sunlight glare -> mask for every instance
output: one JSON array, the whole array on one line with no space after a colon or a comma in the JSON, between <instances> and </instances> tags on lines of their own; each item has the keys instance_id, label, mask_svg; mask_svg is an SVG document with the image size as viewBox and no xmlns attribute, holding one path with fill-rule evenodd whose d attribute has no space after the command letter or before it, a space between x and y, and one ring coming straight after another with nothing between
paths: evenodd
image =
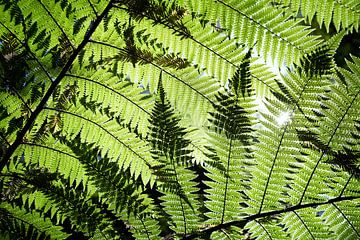
<instances>
[{"instance_id":1,"label":"sunlight glare","mask_svg":"<svg viewBox=\"0 0 360 240\"><path fill-rule=\"evenodd\" d=\"M277 119L277 123L281 126L288 122L290 118L291 117L289 112L285 112L281 113L279 117Z\"/></svg>"}]
</instances>

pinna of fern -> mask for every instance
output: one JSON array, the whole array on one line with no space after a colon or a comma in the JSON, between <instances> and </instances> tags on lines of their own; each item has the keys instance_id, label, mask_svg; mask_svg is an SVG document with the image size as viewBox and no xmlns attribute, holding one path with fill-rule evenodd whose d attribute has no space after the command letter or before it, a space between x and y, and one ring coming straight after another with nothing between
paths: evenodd
<instances>
[{"instance_id":1,"label":"pinna of fern","mask_svg":"<svg viewBox=\"0 0 360 240\"><path fill-rule=\"evenodd\" d=\"M185 235L195 229L199 221L199 218L196 213L199 205L195 192L199 190L195 186L194 178L196 177L193 171L186 168L194 164L188 148L190 141L185 138L186 130L179 126L179 120L175 115L174 111L166 97L162 84L162 76L161 74L158 86L158 97L155 103L150 120L149 135L149 139L152 146L152 155L160 163L155 168L155 174L157 175L159 191L164 195L160 197L164 211L170 216L171 220L172 229L178 233L184 233Z\"/></svg>"},{"instance_id":2,"label":"pinna of fern","mask_svg":"<svg viewBox=\"0 0 360 240\"><path fill-rule=\"evenodd\" d=\"M307 22L311 22L315 18L320 25L324 25L327 31L331 30L330 29L330 24L333 24L337 31L339 31L348 27L354 28L355 30L359 30L359 5L354 3L356 2L351 0L341 1L326 1L320 2L312 0L307 0L299 2L291 0L279 1L281 0L273 2L279 4L279 7L285 7L291 9L295 16L299 14L299 13L305 18Z\"/></svg>"}]
</instances>

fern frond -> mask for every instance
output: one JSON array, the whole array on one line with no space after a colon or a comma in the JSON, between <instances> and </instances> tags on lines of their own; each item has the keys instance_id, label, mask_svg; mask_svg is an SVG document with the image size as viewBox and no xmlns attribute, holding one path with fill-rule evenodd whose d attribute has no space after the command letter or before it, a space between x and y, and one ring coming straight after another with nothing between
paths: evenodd
<instances>
[{"instance_id":1,"label":"fern frond","mask_svg":"<svg viewBox=\"0 0 360 240\"><path fill-rule=\"evenodd\" d=\"M253 94L250 93L252 92L247 92L252 90L251 84L250 71L250 66L251 50L249 50L245 56L243 61L235 73L233 78L231 79L229 83L229 87L236 96L238 100L241 92L242 97L245 98L246 93L248 97Z\"/></svg>"},{"instance_id":2,"label":"fern frond","mask_svg":"<svg viewBox=\"0 0 360 240\"><path fill-rule=\"evenodd\" d=\"M271 218L270 217L270 221L263 221L259 220L251 221L247 224L246 223L245 229L249 231L248 236L262 239L271 239L275 237L283 238L284 239L288 238L288 236L278 224L272 224L273 222L271 222ZM274 222L279 222L278 221L278 220L274 220Z\"/></svg>"},{"instance_id":3,"label":"fern frond","mask_svg":"<svg viewBox=\"0 0 360 240\"><path fill-rule=\"evenodd\" d=\"M304 71L307 76L307 77L311 78L315 76L330 74L334 66L333 65L333 61L332 57L329 52L329 49L321 47L316 49L310 53L303 56L300 61L300 66L301 71Z\"/></svg>"},{"instance_id":4,"label":"fern frond","mask_svg":"<svg viewBox=\"0 0 360 240\"><path fill-rule=\"evenodd\" d=\"M360 6L356 0L253 1L217 0L54 0L0 0L0 199L0 216L0 239L22 238L47 239L53 238L126 239L281 239L293 238L316 239L338 238L351 239L359 237L359 218L360 100L360 58L352 56L347 60L345 68L337 67L338 55L345 50L347 34L358 31Z\"/></svg>"},{"instance_id":5,"label":"fern frond","mask_svg":"<svg viewBox=\"0 0 360 240\"><path fill-rule=\"evenodd\" d=\"M37 78L35 77L36 71L31 69L38 67L32 63L30 54L21 44L15 36L11 33L8 33L1 37L2 41L2 46L0 52L0 89L2 92L2 101L10 116L12 113L11 105L18 103L17 104L22 116L15 117L7 116L9 121L17 121L20 126L31 115L33 106L37 104L39 100L43 95L46 84L41 77ZM13 133L17 129L10 129L14 127L10 124L7 135ZM13 103L9 106L7 100L13 99Z\"/></svg>"},{"instance_id":6,"label":"fern frond","mask_svg":"<svg viewBox=\"0 0 360 240\"><path fill-rule=\"evenodd\" d=\"M320 138L327 148L331 148L333 152L337 152L335 156L341 155L344 148L347 148L347 138L351 132L357 133L356 125L354 125L354 121L360 121L357 113L358 109L360 91L359 90L358 78L356 74L344 70L340 70L341 73L351 87L343 85L338 77L335 79L339 82L331 85L331 92L329 92L324 95L323 108L322 113L329 117L320 119L318 131L321 131ZM314 157L315 161L313 167L309 169L308 174L310 173L302 192L300 202L307 196L307 191L314 190L319 196L326 191L327 196L336 196L341 192L343 192L343 187L346 185L347 179L351 178L346 172L336 173L337 175L336 185L328 183L332 187L323 187L319 188L319 183L323 182L322 178L326 176L330 178L337 172L335 169L331 169L326 163L327 159L332 156L323 151L319 153L311 153ZM359 148L351 148L356 151L359 151ZM354 61L360 61L354 57ZM353 68L359 68L352 64ZM315 174L315 172L321 172L321 174Z\"/></svg>"},{"instance_id":7,"label":"fern frond","mask_svg":"<svg viewBox=\"0 0 360 240\"><path fill-rule=\"evenodd\" d=\"M159 24L163 24L170 29L174 30L175 33L180 35L183 38L187 38L191 37L191 34L181 21L186 11L186 10L175 3L177 2L168 3L164 1L144 0L130 0L123 3L126 7L129 14L137 20L141 20L145 17L152 20L154 25Z\"/></svg>"},{"instance_id":8,"label":"fern frond","mask_svg":"<svg viewBox=\"0 0 360 240\"><path fill-rule=\"evenodd\" d=\"M189 165L190 159L189 155L190 151L186 149L190 143L190 141L185 139L184 136L186 134L185 129L178 126L180 120L174 116L174 111L168 101L165 97L165 92L162 86L161 80L158 87L158 94L159 96L155 103L155 105L149 120L150 124L149 128L152 147L154 156L166 156L169 160L181 165Z\"/></svg>"},{"instance_id":9,"label":"fern frond","mask_svg":"<svg viewBox=\"0 0 360 240\"><path fill-rule=\"evenodd\" d=\"M164 89L162 85L161 74L158 89L158 96L153 111L149 120L150 124L149 128L151 132L149 137L152 147L152 155L160 164L155 171L157 175L159 190L165 195L159 198L164 201L162 204L166 213L168 213L173 222L171 228L177 232L186 234L196 229L199 219L195 212L198 208L199 204L195 193L197 189L194 182L195 174L187 168L192 162L190 152L187 148L190 143L184 136L186 133L184 128L179 127L179 120L176 116L169 102L166 98Z\"/></svg>"},{"instance_id":10,"label":"fern frond","mask_svg":"<svg viewBox=\"0 0 360 240\"><path fill-rule=\"evenodd\" d=\"M57 214L62 220L69 219L73 228L78 231L81 231L93 235L96 229L104 230L110 224L108 219L106 223L106 220L101 213L101 209L97 208L96 205L92 204L89 197L84 190L82 185L73 188L68 182L60 177L58 177L58 181L52 182L48 179L46 182L46 175L43 182L36 181L38 182L31 181L31 174L29 180L33 184L36 189L44 194L45 197L51 201L51 205L57 210ZM38 176L45 173L37 172Z\"/></svg>"},{"instance_id":11,"label":"fern frond","mask_svg":"<svg viewBox=\"0 0 360 240\"><path fill-rule=\"evenodd\" d=\"M269 4L267 0L255 2L251 0L239 2L227 0L223 1L195 2L191 0L186 0L181 3L192 7L191 10L199 14L206 9L216 9L216 11L209 11L206 15L207 20L215 23L219 20L221 24L229 36L235 36L239 42L244 43L248 46L253 46L256 42L255 50L265 58L276 62L281 66L284 61L289 65L298 61L300 56L308 52L312 46L316 46L319 42L318 38L310 35L311 31L304 26L300 25L300 21L294 21L289 14L280 9L275 8Z\"/></svg>"},{"instance_id":12,"label":"fern frond","mask_svg":"<svg viewBox=\"0 0 360 240\"><path fill-rule=\"evenodd\" d=\"M266 99L264 108L261 112L260 122L264 128L259 130L259 142L256 146L255 154L258 167L252 171L254 179L251 185L254 190L245 191L251 199L251 205L260 212L266 209L272 209L296 200L296 194L287 195L288 190L295 191L302 180L298 174L303 168L306 162L305 157L306 152L303 151L300 143L297 138L297 133L296 128L300 126L312 119L316 119L316 115L313 110L321 111L320 102L314 95L323 92L322 88L328 84L326 79L319 79L313 80L309 78L305 79L297 73L289 71L282 76L283 81L279 83L280 88L283 93L282 97L275 95L276 99ZM289 183L290 178L295 184ZM308 127L313 127L310 122Z\"/></svg>"},{"instance_id":13,"label":"fern frond","mask_svg":"<svg viewBox=\"0 0 360 240\"><path fill-rule=\"evenodd\" d=\"M359 159L360 157L360 153L357 151L352 150L345 148L344 147L344 151L336 152L338 153L333 154L333 158L331 158L328 162L332 164L338 165L341 168L346 171L352 176L358 179L360 178L360 163Z\"/></svg>"},{"instance_id":14,"label":"fern frond","mask_svg":"<svg viewBox=\"0 0 360 240\"><path fill-rule=\"evenodd\" d=\"M360 230L355 216L358 214L358 207L359 201L355 201L352 202L337 203L326 205L318 209L321 213L321 217L329 228L330 233L333 233L334 239L340 237L348 239L357 238L360 236Z\"/></svg>"},{"instance_id":15,"label":"fern frond","mask_svg":"<svg viewBox=\"0 0 360 240\"><path fill-rule=\"evenodd\" d=\"M360 14L358 2L353 0L337 1L329 0L323 1L307 0L303 1L283 0L274 1L290 9L294 12L294 16L298 16L298 13L305 18L307 22L311 22L314 17L321 27L324 24L327 31L329 31L331 22L334 25L337 31L350 27L353 28L357 31L359 29L360 21Z\"/></svg>"},{"instance_id":16,"label":"fern frond","mask_svg":"<svg viewBox=\"0 0 360 240\"><path fill-rule=\"evenodd\" d=\"M241 64L246 53L243 45L238 43L235 39L229 38L228 36L221 32L216 31L210 23L203 25L200 17L195 19L189 15L184 17L184 21L186 25L191 31L193 33L193 37L189 39L181 39L175 36L169 31L164 31L160 26L150 27L151 25L146 21L141 22L140 29L145 28L143 33L155 34L164 48L176 53L181 52L183 56L195 65L199 67L199 71L204 71L207 75L214 76L220 84L222 86L226 86L227 82L233 75L238 66ZM273 82L274 74L270 74L268 69L264 69L258 62L253 62L250 67L252 68L251 75L256 90L261 97L273 87ZM197 51L192 51L192 49L197 49Z\"/></svg>"},{"instance_id":17,"label":"fern frond","mask_svg":"<svg viewBox=\"0 0 360 240\"><path fill-rule=\"evenodd\" d=\"M171 101L172 102L183 105L189 105L189 102L192 102L192 95L194 92L196 97L199 100L197 105L191 104L191 108L186 109L192 114L204 112L202 111L196 111L196 109L210 107L211 98L218 87L218 83L213 78L200 75L197 69L191 67L191 68L180 69L174 73L173 70L160 66L153 62L151 62L145 65L139 65L135 68L129 63L124 62L119 65L128 76L131 82L140 83L145 87L149 89L150 93L154 93L157 86L157 79L161 71L163 72L163 78L166 83L165 87L168 91L173 88L181 89L184 93L178 92L169 96ZM91 51L99 54L106 51L111 52L115 50L119 51L122 49L112 44L103 43L93 40L91 46L93 50ZM86 51L84 58L91 58L92 54L89 57L90 51ZM205 78L212 83L204 84L203 82ZM204 119L204 115L202 116L193 116L195 117ZM86 62L83 64L86 66ZM188 113L184 113L186 116Z\"/></svg>"},{"instance_id":18,"label":"fern frond","mask_svg":"<svg viewBox=\"0 0 360 240\"><path fill-rule=\"evenodd\" d=\"M204 214L208 217L207 224L221 224L232 219L240 219L246 212L247 204L244 203L247 197L244 191L247 187L248 183L252 177L248 170L241 166L250 166L254 164L252 157L252 151L250 144L254 136L252 134L252 126L254 123L253 114L254 100L253 95L244 97L237 98L240 93L238 88L231 88L231 93L223 93L219 92L217 96L217 101L213 106L215 111L210 114L207 140L211 147L208 149L212 152L207 156L219 162L225 167L224 171L205 165L206 175L210 180L204 183L210 188L206 190L206 200L205 205L209 211ZM239 70L243 72L242 76L235 74L232 80L232 86L239 86L241 80L240 77L245 77L249 76L249 69L247 64ZM249 95L252 91L250 83L242 87ZM226 234L221 237L222 233L218 232L218 236L221 240Z\"/></svg>"},{"instance_id":19,"label":"fern frond","mask_svg":"<svg viewBox=\"0 0 360 240\"><path fill-rule=\"evenodd\" d=\"M49 174L45 169L29 168L22 174L11 174L15 179L19 178L23 180L26 185L22 195L22 205L40 213L43 216L50 216L52 223L62 225L70 224L72 232L81 232L89 236L95 235L97 231L101 230L102 234L101 240L106 235L116 236L116 230L112 225L111 218L105 213L107 209L105 209L97 202L95 197L81 184L77 186L70 185L68 181L64 179L58 174Z\"/></svg>"},{"instance_id":20,"label":"fern frond","mask_svg":"<svg viewBox=\"0 0 360 240\"><path fill-rule=\"evenodd\" d=\"M0 212L1 216L0 225L1 231L0 236L5 239L21 238L42 239L48 238L57 239L63 239L70 235L61 231L61 227L53 225L49 220L42 217L36 212L30 213L24 209L11 205L4 202L0 204Z\"/></svg>"},{"instance_id":21,"label":"fern frond","mask_svg":"<svg viewBox=\"0 0 360 240\"><path fill-rule=\"evenodd\" d=\"M77 158L68 147L60 143L55 139L49 138L45 144L34 143L30 142L25 143L20 146L15 156L19 156L19 162L23 155L23 160L26 166L32 164L36 164L40 167L48 168L52 173L57 172L63 174L65 178L69 179L71 185L75 182L76 186L77 185L84 181L85 184L89 179L85 176L85 170Z\"/></svg>"},{"instance_id":22,"label":"fern frond","mask_svg":"<svg viewBox=\"0 0 360 240\"><path fill-rule=\"evenodd\" d=\"M242 107L237 104L239 100L230 96L226 94L219 93L217 97L217 102L213 106L215 110L214 113L210 113L210 121L213 125L216 133L220 134L224 132L228 139L238 139L246 143L249 139L249 133L251 133L251 124L247 115L248 113ZM248 85L247 87L252 87Z\"/></svg>"},{"instance_id":23,"label":"fern frond","mask_svg":"<svg viewBox=\"0 0 360 240\"><path fill-rule=\"evenodd\" d=\"M62 118L63 124L62 132L67 134L69 140L73 140L79 133L82 142L93 143L100 147L103 156L107 155L116 161L118 161L119 166L125 169L130 169L132 175L138 178L140 175L145 185L150 182L152 186L154 180L151 172L152 160L149 152L149 147L145 141L136 138L136 135L120 125L121 119L99 114L94 113L79 104L78 108L74 106L67 111L65 111L53 108L47 108L49 112L59 112ZM93 128L97 129L98 133L92 132Z\"/></svg>"},{"instance_id":24,"label":"fern frond","mask_svg":"<svg viewBox=\"0 0 360 240\"><path fill-rule=\"evenodd\" d=\"M145 195L141 195L141 187L143 187L142 182L131 180L131 175L129 171L123 170L120 167L116 162L111 162L108 157L99 155L99 149L88 151L89 145L81 143L79 136L71 142L66 140L65 141L79 157L79 159L84 166L87 174L90 178L89 180L95 185L100 197L107 201L110 206L118 213L125 212L129 215L132 214L141 216L143 212L147 212L147 205Z\"/></svg>"},{"instance_id":25,"label":"fern frond","mask_svg":"<svg viewBox=\"0 0 360 240\"><path fill-rule=\"evenodd\" d=\"M155 220L153 216L147 216L143 218L136 218L132 216L130 216L128 220L131 225L131 229L130 230L135 238L141 240L152 240L152 239L156 240L160 240L160 228L159 224L157 220Z\"/></svg>"},{"instance_id":26,"label":"fern frond","mask_svg":"<svg viewBox=\"0 0 360 240\"><path fill-rule=\"evenodd\" d=\"M333 235L328 230L322 223L322 220L318 214L318 209L313 209L308 208L300 210L294 211L285 214L281 222L285 225L284 230L293 238L300 237L304 239L328 239L331 237L336 237Z\"/></svg>"},{"instance_id":27,"label":"fern frond","mask_svg":"<svg viewBox=\"0 0 360 240\"><path fill-rule=\"evenodd\" d=\"M76 83L78 86L78 96L87 102L94 102L103 104L103 108L109 108L109 111L114 113L114 117L119 117L123 120L124 124L129 124L133 130L137 128L142 135L146 135L148 123L146 117L141 116L144 114L150 114L150 109L152 108L154 99L153 95L146 93L146 90L127 80L122 77L114 76L114 74L101 69L96 71L90 70L85 74L79 69L76 69L63 80L69 84Z\"/></svg>"},{"instance_id":28,"label":"fern frond","mask_svg":"<svg viewBox=\"0 0 360 240\"><path fill-rule=\"evenodd\" d=\"M21 113L22 105L22 101L18 98L17 97L7 93L8 92L0 92L0 100L2 108L1 124L2 134L4 138L5 138L7 142L12 142L16 139L16 134L19 129L23 124L24 120L24 118Z\"/></svg>"}]
</instances>

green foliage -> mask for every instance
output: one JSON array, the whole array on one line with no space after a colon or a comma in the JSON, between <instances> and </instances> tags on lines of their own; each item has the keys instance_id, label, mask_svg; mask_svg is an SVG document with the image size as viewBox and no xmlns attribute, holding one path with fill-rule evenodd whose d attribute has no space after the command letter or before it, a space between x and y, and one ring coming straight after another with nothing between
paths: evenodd
<instances>
[{"instance_id":1,"label":"green foliage","mask_svg":"<svg viewBox=\"0 0 360 240\"><path fill-rule=\"evenodd\" d=\"M333 57L342 50L343 38L359 31L359 1L274 0L202 0L96 0L0 0L0 222L0 239L275 239L360 239L360 112L360 58L352 55L344 59L346 66L339 67Z\"/></svg>"},{"instance_id":2,"label":"green foliage","mask_svg":"<svg viewBox=\"0 0 360 240\"><path fill-rule=\"evenodd\" d=\"M0 224L2 231L1 235L2 239L13 239L17 238L32 239L64 239L69 235L61 231L63 229L59 226L55 226L47 219L42 218L38 212L30 212L24 209L11 205L7 203L1 203L1 212L0 210L1 217Z\"/></svg>"},{"instance_id":3,"label":"green foliage","mask_svg":"<svg viewBox=\"0 0 360 240\"><path fill-rule=\"evenodd\" d=\"M324 25L327 31L329 31L331 22L334 25L337 31L341 31L339 30L350 26L358 31L359 27L360 21L359 19L360 15L359 11L360 7L357 1L352 0L336 1L328 0L324 1L306 0L302 1L288 0L277 0L273 2L279 5L277 7L285 7L292 11L295 16L299 15L304 17L307 22L311 22L315 17L319 25Z\"/></svg>"}]
</instances>

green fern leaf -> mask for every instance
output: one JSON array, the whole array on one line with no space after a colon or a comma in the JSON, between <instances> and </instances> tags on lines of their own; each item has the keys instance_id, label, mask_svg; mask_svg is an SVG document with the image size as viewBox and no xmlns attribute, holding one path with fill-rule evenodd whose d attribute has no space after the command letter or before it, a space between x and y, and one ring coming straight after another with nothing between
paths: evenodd
<instances>
[{"instance_id":1,"label":"green fern leaf","mask_svg":"<svg viewBox=\"0 0 360 240\"><path fill-rule=\"evenodd\" d=\"M199 239L359 239L359 216L360 90L360 60L357 54L356 38L347 43L349 36L358 35L360 6L356 0L271 0L167 0L99 0L55 1L33 0L0 0L0 216L0 238L49 239ZM344 58L341 53L349 51L354 55Z\"/></svg>"},{"instance_id":2,"label":"green fern leaf","mask_svg":"<svg viewBox=\"0 0 360 240\"><path fill-rule=\"evenodd\" d=\"M185 167L192 165L192 160L190 155L191 151L186 148L191 142L184 137L186 133L184 128L179 127L179 119L176 118L174 111L165 96L165 92L162 86L161 74L158 89L158 96L150 120L151 126L148 128L151 130L149 138L152 145L152 156L161 164L157 168L156 172L159 182L159 187L164 194L161 198L163 201L164 210L171 216L176 213L181 215L183 218L173 218L174 225L173 228L185 234L195 229L198 222L198 217L194 213L198 206L198 202L194 193L197 190L193 181L195 177L193 172Z\"/></svg>"},{"instance_id":3,"label":"green fern leaf","mask_svg":"<svg viewBox=\"0 0 360 240\"><path fill-rule=\"evenodd\" d=\"M16 237L25 237L35 239L53 238L54 239L64 239L69 235L63 232L62 232L60 226L53 226L51 222L47 219L42 218L37 212L29 213L24 209L5 203L1 203L0 211L2 216L0 223L2 226L2 230L6 230L6 232L2 233L2 237L10 239Z\"/></svg>"}]
</instances>

